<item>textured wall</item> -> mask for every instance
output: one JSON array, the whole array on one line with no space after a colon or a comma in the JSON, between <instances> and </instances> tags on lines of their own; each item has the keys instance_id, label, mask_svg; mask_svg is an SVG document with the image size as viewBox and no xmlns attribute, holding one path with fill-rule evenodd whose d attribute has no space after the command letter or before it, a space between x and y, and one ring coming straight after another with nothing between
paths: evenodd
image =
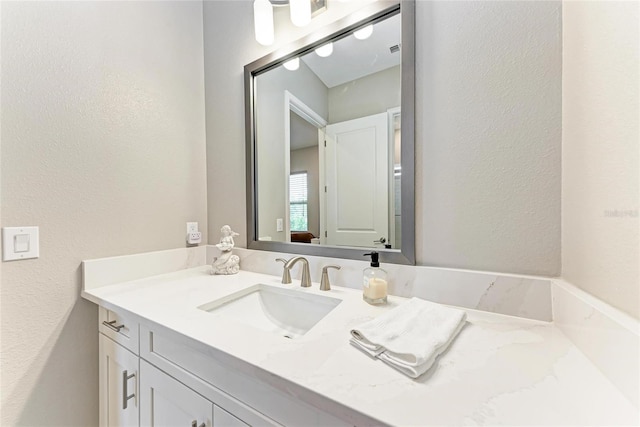
<instances>
[{"instance_id":1,"label":"textured wall","mask_svg":"<svg viewBox=\"0 0 640 427\"><path fill-rule=\"evenodd\" d=\"M564 279L640 320L640 240L638 211L640 207L639 140L640 49L639 16L640 3L636 2L596 2L582 1L563 3L563 108L562 275Z\"/></svg>"},{"instance_id":2,"label":"textured wall","mask_svg":"<svg viewBox=\"0 0 640 427\"><path fill-rule=\"evenodd\" d=\"M2 426L33 425L96 426L98 419L98 375L97 308L80 298L80 262L84 259L180 247L184 244L186 220L197 220L206 233L206 194L202 4L197 2L2 2L2 96L1 100L2 226L40 225L40 259L2 264L2 363Z\"/></svg>"},{"instance_id":3,"label":"textured wall","mask_svg":"<svg viewBox=\"0 0 640 427\"><path fill-rule=\"evenodd\" d=\"M561 22L560 2L501 1L439 2L417 1L416 139L417 151L416 228L418 264L508 272L556 275L560 269ZM210 240L218 239L217 229L227 221L243 234L238 242L246 244L244 165L244 132L242 67L278 47L266 48L256 44L252 33L251 2L205 2L205 61L207 80L207 146ZM293 29L282 19L279 27L290 31L276 33L276 44L302 36L301 30ZM354 4L334 2L328 12L313 20L312 28L337 17L339 13L334 8ZM229 34L224 44L214 42L216 34ZM221 176L225 178L225 185L219 184Z\"/></svg>"},{"instance_id":4,"label":"textured wall","mask_svg":"<svg viewBox=\"0 0 640 427\"><path fill-rule=\"evenodd\" d=\"M561 2L483 2L418 2L417 15L416 144L417 189L416 194L417 257L421 264L436 266L546 275L557 275L560 267L561 45Z\"/></svg>"}]
</instances>

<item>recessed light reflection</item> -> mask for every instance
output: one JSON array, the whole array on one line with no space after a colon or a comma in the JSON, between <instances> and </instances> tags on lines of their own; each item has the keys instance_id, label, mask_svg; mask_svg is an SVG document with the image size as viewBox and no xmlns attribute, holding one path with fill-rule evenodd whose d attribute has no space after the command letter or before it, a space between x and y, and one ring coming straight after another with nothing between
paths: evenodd
<instances>
[{"instance_id":1,"label":"recessed light reflection","mask_svg":"<svg viewBox=\"0 0 640 427\"><path fill-rule=\"evenodd\" d=\"M354 36L358 39L360 40L364 40L371 36L373 32L373 26L372 24L358 30L354 32Z\"/></svg>"},{"instance_id":2,"label":"recessed light reflection","mask_svg":"<svg viewBox=\"0 0 640 427\"><path fill-rule=\"evenodd\" d=\"M283 63L284 66L287 70L294 71L298 69L299 67L299 57L298 59L297 57Z\"/></svg>"},{"instance_id":3,"label":"recessed light reflection","mask_svg":"<svg viewBox=\"0 0 640 427\"><path fill-rule=\"evenodd\" d=\"M333 42L332 44L331 42L316 49L315 50L316 54L321 57L327 57L331 55L333 51Z\"/></svg>"}]
</instances>

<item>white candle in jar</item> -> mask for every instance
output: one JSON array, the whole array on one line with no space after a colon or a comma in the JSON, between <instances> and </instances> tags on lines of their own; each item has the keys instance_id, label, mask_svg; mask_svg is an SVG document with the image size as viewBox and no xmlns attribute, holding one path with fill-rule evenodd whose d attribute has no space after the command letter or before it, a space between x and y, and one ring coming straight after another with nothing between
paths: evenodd
<instances>
[{"instance_id":1,"label":"white candle in jar","mask_svg":"<svg viewBox=\"0 0 640 427\"><path fill-rule=\"evenodd\" d=\"M377 300L383 298L387 296L387 281L381 278L374 278L369 278L368 285L364 290L364 296L372 300Z\"/></svg>"}]
</instances>

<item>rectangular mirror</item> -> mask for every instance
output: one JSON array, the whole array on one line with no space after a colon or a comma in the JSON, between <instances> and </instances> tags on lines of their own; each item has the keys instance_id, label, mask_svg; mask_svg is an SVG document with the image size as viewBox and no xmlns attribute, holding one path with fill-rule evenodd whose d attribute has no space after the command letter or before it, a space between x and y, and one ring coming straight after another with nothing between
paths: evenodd
<instances>
[{"instance_id":1,"label":"rectangular mirror","mask_svg":"<svg viewBox=\"0 0 640 427\"><path fill-rule=\"evenodd\" d=\"M375 3L290 45L245 66L245 95L247 150L247 187L248 247L252 249L356 259L371 249L379 250L383 262L415 264L414 185L414 1Z\"/></svg>"}]
</instances>

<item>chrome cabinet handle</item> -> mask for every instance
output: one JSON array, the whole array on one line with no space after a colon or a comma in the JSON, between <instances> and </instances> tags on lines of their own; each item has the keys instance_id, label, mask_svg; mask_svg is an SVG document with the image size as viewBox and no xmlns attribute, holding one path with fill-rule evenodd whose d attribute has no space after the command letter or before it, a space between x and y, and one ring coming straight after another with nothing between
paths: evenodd
<instances>
[{"instance_id":1,"label":"chrome cabinet handle","mask_svg":"<svg viewBox=\"0 0 640 427\"><path fill-rule=\"evenodd\" d=\"M116 332L120 332L121 329L125 327L125 325L124 324L120 325L116 325L116 320L109 321L109 322L105 320L104 322L103 320L103 325L111 329Z\"/></svg>"},{"instance_id":2,"label":"chrome cabinet handle","mask_svg":"<svg viewBox=\"0 0 640 427\"><path fill-rule=\"evenodd\" d=\"M135 397L135 392L130 395L128 393L128 381L136 375L135 373L129 375L127 370L123 370L123 409L127 409L128 404L128 400L129 400Z\"/></svg>"}]
</instances>

